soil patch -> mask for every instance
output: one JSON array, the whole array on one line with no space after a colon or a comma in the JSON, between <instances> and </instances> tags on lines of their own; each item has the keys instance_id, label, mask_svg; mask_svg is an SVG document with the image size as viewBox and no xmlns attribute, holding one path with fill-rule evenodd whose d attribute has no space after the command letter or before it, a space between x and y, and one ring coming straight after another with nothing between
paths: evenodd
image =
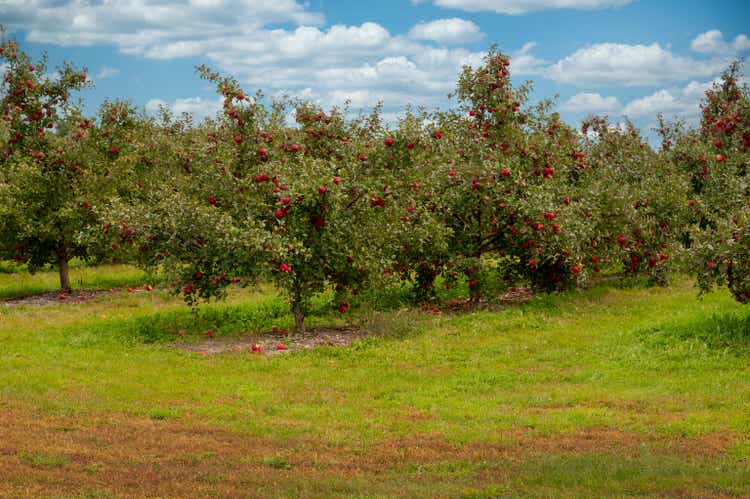
<instances>
[{"instance_id":1,"label":"soil patch","mask_svg":"<svg viewBox=\"0 0 750 499\"><path fill-rule=\"evenodd\" d=\"M153 419L124 415L88 417L53 417L19 411L0 409L0 427L4 431L0 443L0 496L20 497L80 494L99 496L123 495L129 497L270 497L286 490L296 490L298 495L317 496L326 495L315 484L332 484L332 480L367 479L407 470L414 465L426 465L460 461L488 463L486 480L496 480L509 463L541 456L587 453L618 454L637 454L644 444L657 453L702 459L719 455L742 436L718 433L697 438L683 437L662 438L603 427L587 428L572 433L539 435L522 428L509 429L499 434L500 442L459 444L448 442L442 433L416 433L412 436L389 439L364 448L360 446L332 445L323 440L289 439L280 440L218 429L190 420ZM487 483L476 476L467 479ZM712 448L708 457L705 451L707 445Z\"/></svg>"},{"instance_id":2,"label":"soil patch","mask_svg":"<svg viewBox=\"0 0 750 499\"><path fill-rule=\"evenodd\" d=\"M289 334L277 332L268 332L253 336L212 338L199 343L174 343L167 346L204 355L213 355L231 352L247 351L269 355L282 354L298 350L305 350L323 346L345 346L351 343L375 335L363 329L351 326L339 328L311 328L302 333ZM283 349L278 348L283 344Z\"/></svg>"},{"instance_id":3,"label":"soil patch","mask_svg":"<svg viewBox=\"0 0 750 499\"><path fill-rule=\"evenodd\" d=\"M505 292L495 296L494 300L490 300L482 298L478 304L468 299L462 300L452 299L442 307L446 310L454 312L464 312L473 310L478 308L487 307L491 308L494 305L501 304L501 305L526 302L531 299L534 293L531 287L511 287ZM424 310L438 313L442 310L438 308L427 308Z\"/></svg>"},{"instance_id":4,"label":"soil patch","mask_svg":"<svg viewBox=\"0 0 750 499\"><path fill-rule=\"evenodd\" d=\"M46 306L70 303L74 304L81 303L100 296L113 294L122 291L118 288L107 290L75 290L70 293L63 293L60 291L50 291L23 297L6 299L0 300L0 307L35 306Z\"/></svg>"}]
</instances>

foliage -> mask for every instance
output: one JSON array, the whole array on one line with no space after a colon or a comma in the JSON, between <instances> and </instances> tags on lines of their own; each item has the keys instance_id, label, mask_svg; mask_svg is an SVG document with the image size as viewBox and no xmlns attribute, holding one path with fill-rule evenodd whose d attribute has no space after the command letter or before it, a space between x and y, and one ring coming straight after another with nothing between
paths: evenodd
<instances>
[{"instance_id":1,"label":"foliage","mask_svg":"<svg viewBox=\"0 0 750 499\"><path fill-rule=\"evenodd\" d=\"M692 210L692 228L688 235L692 265L697 273L699 286L705 291L716 285L727 285L736 300L742 303L750 303L750 179L747 172L750 167L750 92L746 84L741 85L742 77L740 63L735 61L706 93L702 106L702 119L700 130L686 131L677 124L665 125L661 129L669 159L690 180L691 194L689 204Z\"/></svg>"},{"instance_id":2,"label":"foliage","mask_svg":"<svg viewBox=\"0 0 750 499\"><path fill-rule=\"evenodd\" d=\"M438 276L447 288L467 281L470 301L477 304L498 291L496 275L509 286L521 281L548 291L583 285L603 269L639 276L663 285L688 250L702 288L726 283L739 301L750 301L747 164L748 160L750 107L737 62L705 96L701 129L693 131L662 121L663 148L655 151L628 120L614 125L606 117L590 116L578 131L562 122L549 101L529 104L530 84L515 86L510 82L512 60L492 46L479 66L463 68L453 94L454 107L443 111L407 110L396 124L385 123L379 105L370 114L351 117L347 108L325 110L309 102L246 93L237 80L199 66L200 77L214 84L224 103L220 116L195 124L190 116L175 117L164 107L156 118L141 114L125 101L105 101L96 118L85 118L70 101L70 93L85 86L85 76L66 64L55 79L45 76L44 60L33 66L13 42L4 42L2 56L10 64L3 86L1 137L5 146L0 173L0 256L28 264L30 271L52 262L60 265L62 286L67 289L67 262L73 257L134 262L167 278L190 305L225 296L230 284L251 285L261 279L271 281L287 298L300 331L314 295L332 290L334 307L345 314L356 295L400 281L409 283L414 301L435 301Z\"/></svg>"}]
</instances>

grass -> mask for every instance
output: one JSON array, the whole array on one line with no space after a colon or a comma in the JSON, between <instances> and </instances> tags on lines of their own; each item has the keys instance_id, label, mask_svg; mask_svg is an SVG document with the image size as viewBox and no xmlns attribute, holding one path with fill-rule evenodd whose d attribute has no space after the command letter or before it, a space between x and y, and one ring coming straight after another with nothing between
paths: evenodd
<instances>
[{"instance_id":1,"label":"grass","mask_svg":"<svg viewBox=\"0 0 750 499\"><path fill-rule=\"evenodd\" d=\"M679 279L670 289L600 284L586 291L537 296L526 304L462 314L432 314L399 307L401 289L373 298L389 310L375 314L364 304L345 320L383 334L343 347L325 347L273 357L238 352L206 357L166 347L182 328L188 331L187 341L199 342L206 327L220 336L248 335L293 323L282 300L269 288L234 290L226 303L208 305L195 314L165 291L106 294L86 303L0 308L0 411L2 428L14 428L3 445L16 451L77 457L64 465L65 480L54 480L62 470L30 464L28 459L0 453L0 474L21 464L31 469L0 485L0 494L66 495L92 489L96 495L223 495L243 486L258 496L517 496L750 495L750 313L722 289L699 300L691 282ZM344 325L323 296L310 325ZM139 281L130 268L88 269L103 278ZM28 432L30 426L37 435L50 435L44 446Z\"/></svg>"},{"instance_id":2,"label":"grass","mask_svg":"<svg viewBox=\"0 0 750 499\"><path fill-rule=\"evenodd\" d=\"M48 454L32 452L20 452L18 455L21 460L32 466L40 468L62 468L69 464L69 460L67 456L60 454Z\"/></svg>"},{"instance_id":3,"label":"grass","mask_svg":"<svg viewBox=\"0 0 750 499\"><path fill-rule=\"evenodd\" d=\"M131 266L110 264L93 267L85 265L81 262L71 263L70 274L71 285L74 290L85 289L106 289L130 285L135 286L158 282L157 278ZM27 272L2 272L3 269L16 269L9 264L0 262L0 299L17 298L60 289L59 275L56 271L50 270L38 272L32 275Z\"/></svg>"}]
</instances>

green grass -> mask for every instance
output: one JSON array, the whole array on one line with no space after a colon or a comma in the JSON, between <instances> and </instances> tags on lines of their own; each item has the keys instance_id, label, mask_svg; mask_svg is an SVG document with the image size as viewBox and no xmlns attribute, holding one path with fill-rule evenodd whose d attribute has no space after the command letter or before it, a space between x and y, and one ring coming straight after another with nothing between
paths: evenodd
<instances>
[{"instance_id":1,"label":"green grass","mask_svg":"<svg viewBox=\"0 0 750 499\"><path fill-rule=\"evenodd\" d=\"M267 456L269 457L264 457L259 460L260 464L276 469L290 469L291 465L285 457L281 456Z\"/></svg>"},{"instance_id":2,"label":"green grass","mask_svg":"<svg viewBox=\"0 0 750 499\"><path fill-rule=\"evenodd\" d=\"M522 435L539 442L587 431L612 430L644 439L642 445L631 449L606 448L566 452L564 448L502 461L456 458L449 451L439 463L410 462L408 456L382 471L341 480L335 477L295 482L295 456L272 456L253 461L270 472L287 474L290 495L557 496L750 494L750 309L735 303L724 289L698 298L691 281L679 280L670 288L625 287L602 283L586 291L537 296L526 304L462 314L430 314L398 307L398 299L386 293L380 298L391 309L375 315L365 305L346 319L382 334L344 347L326 347L274 357L235 353L206 357L165 347L184 328L190 341L201 341L201 331L210 327L219 335L245 335L293 324L282 300L269 288L234 290L226 303L211 304L194 313L166 292L105 295L85 304L0 308L0 407L24 407L39 415L85 419L118 415L205 425L248 438L270 439L291 448L315 442L321 450L339 448L368 455L389 442L435 436L455 450L479 445L502 446ZM687 455L665 451L669 442L706 438L722 434L732 441L727 450L713 455ZM326 296L319 298L310 325L342 325L345 319L330 311ZM134 270L109 268L88 270L99 279L139 280ZM0 274L0 296L8 282Z\"/></svg>"},{"instance_id":3,"label":"green grass","mask_svg":"<svg viewBox=\"0 0 750 499\"><path fill-rule=\"evenodd\" d=\"M69 459L67 456L60 454L52 454L32 452L20 452L19 457L21 460L32 466L40 468L63 468L69 464Z\"/></svg>"},{"instance_id":4,"label":"green grass","mask_svg":"<svg viewBox=\"0 0 750 499\"><path fill-rule=\"evenodd\" d=\"M148 283L158 282L157 278L128 265L104 265L94 267L80 264L71 265L70 272L71 285L74 290L83 289L106 289L124 286L137 286ZM12 273L0 272L0 299L17 298L60 289L59 275L56 270L50 269L31 274L27 272L18 272Z\"/></svg>"}]
</instances>

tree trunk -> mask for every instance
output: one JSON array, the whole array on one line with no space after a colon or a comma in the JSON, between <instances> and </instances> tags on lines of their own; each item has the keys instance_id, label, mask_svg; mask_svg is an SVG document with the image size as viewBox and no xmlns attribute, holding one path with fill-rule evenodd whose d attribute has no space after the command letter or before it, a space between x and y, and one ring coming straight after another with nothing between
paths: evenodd
<instances>
[{"instance_id":1,"label":"tree trunk","mask_svg":"<svg viewBox=\"0 0 750 499\"><path fill-rule=\"evenodd\" d=\"M60 257L58 260L58 264L60 280L60 285L63 292L70 293L72 289L71 287L69 272L68 259L64 257Z\"/></svg>"},{"instance_id":2,"label":"tree trunk","mask_svg":"<svg viewBox=\"0 0 750 499\"><path fill-rule=\"evenodd\" d=\"M478 304L481 300L482 295L481 292L481 287L479 277L476 273L470 276L469 283L469 287L470 301L474 304Z\"/></svg>"},{"instance_id":3,"label":"tree trunk","mask_svg":"<svg viewBox=\"0 0 750 499\"><path fill-rule=\"evenodd\" d=\"M293 304L293 310L295 321L295 329L298 334L303 334L305 331L304 318L304 314L302 308L300 299L295 297Z\"/></svg>"},{"instance_id":4,"label":"tree trunk","mask_svg":"<svg viewBox=\"0 0 750 499\"><path fill-rule=\"evenodd\" d=\"M433 267L425 263L422 263L416 267L416 277L413 290L414 296L417 303L423 303L433 301L435 298L435 272Z\"/></svg>"}]
</instances>

